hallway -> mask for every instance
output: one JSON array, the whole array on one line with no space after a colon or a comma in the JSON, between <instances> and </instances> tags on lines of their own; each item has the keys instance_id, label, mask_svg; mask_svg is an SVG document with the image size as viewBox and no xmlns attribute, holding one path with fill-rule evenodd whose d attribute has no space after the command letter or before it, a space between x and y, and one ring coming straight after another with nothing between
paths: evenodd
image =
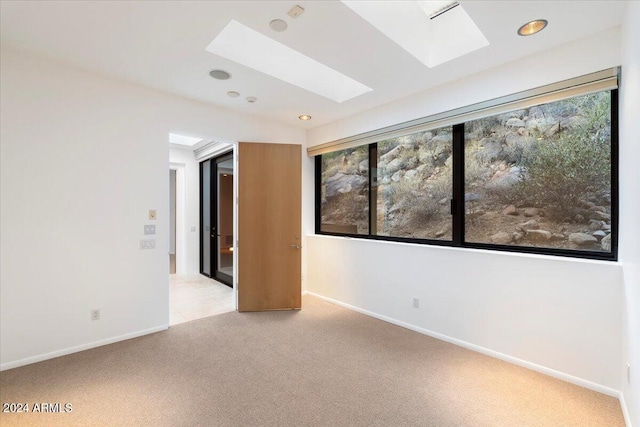
<instances>
[{"instance_id":1,"label":"hallway","mask_svg":"<svg viewBox=\"0 0 640 427\"><path fill-rule=\"evenodd\" d=\"M170 325L174 325L235 310L235 306L233 289L225 285L201 275L191 276L170 274Z\"/></svg>"}]
</instances>

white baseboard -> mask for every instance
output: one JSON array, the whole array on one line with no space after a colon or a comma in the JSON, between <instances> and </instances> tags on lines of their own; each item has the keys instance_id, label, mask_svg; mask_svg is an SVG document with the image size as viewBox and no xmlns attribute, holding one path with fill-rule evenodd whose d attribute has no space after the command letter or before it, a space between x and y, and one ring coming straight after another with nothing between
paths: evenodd
<instances>
[{"instance_id":1,"label":"white baseboard","mask_svg":"<svg viewBox=\"0 0 640 427\"><path fill-rule=\"evenodd\" d=\"M429 330L404 322L382 315L323 296L310 291L305 293L343 307L413 331L439 339L486 355L554 377L569 382L613 397L620 398L622 394L618 390L577 377L524 360L480 346L455 338Z\"/></svg>"},{"instance_id":2,"label":"white baseboard","mask_svg":"<svg viewBox=\"0 0 640 427\"><path fill-rule=\"evenodd\" d=\"M109 338L102 340L80 345L35 356L24 358L16 361L4 363L0 365L0 371L2 371L54 358L106 345L150 334L169 329L169 324L147 329Z\"/></svg>"},{"instance_id":3,"label":"white baseboard","mask_svg":"<svg viewBox=\"0 0 640 427\"><path fill-rule=\"evenodd\" d=\"M626 403L624 396L624 395L621 391L619 394L619 399L621 406L626 426L627 427L632 427L632 425L630 417Z\"/></svg>"}]
</instances>

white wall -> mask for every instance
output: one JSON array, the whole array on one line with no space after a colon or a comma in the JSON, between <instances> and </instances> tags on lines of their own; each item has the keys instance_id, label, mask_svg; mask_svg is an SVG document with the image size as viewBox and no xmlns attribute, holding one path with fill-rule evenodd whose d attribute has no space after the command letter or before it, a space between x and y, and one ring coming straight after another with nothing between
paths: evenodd
<instances>
[{"instance_id":1,"label":"white wall","mask_svg":"<svg viewBox=\"0 0 640 427\"><path fill-rule=\"evenodd\" d=\"M349 117L332 123L307 130L308 147L369 131L484 101L498 97L537 87L620 65L620 28L615 28L602 33L500 66L435 88Z\"/></svg>"},{"instance_id":2,"label":"white wall","mask_svg":"<svg viewBox=\"0 0 640 427\"><path fill-rule=\"evenodd\" d=\"M176 212L177 208L176 203L176 170L172 168L169 172L170 201L169 206L170 206L169 219L170 223L169 238L170 239L169 252L171 254L176 254Z\"/></svg>"},{"instance_id":3,"label":"white wall","mask_svg":"<svg viewBox=\"0 0 640 427\"><path fill-rule=\"evenodd\" d=\"M640 241L640 175L637 170L640 160L640 2L629 2L623 29L622 78L620 106L620 230L619 250L624 272L624 341L622 367L622 390L628 411L629 419L633 426L640 427ZM625 363L631 363L631 382L627 382Z\"/></svg>"},{"instance_id":4,"label":"white wall","mask_svg":"<svg viewBox=\"0 0 640 427\"><path fill-rule=\"evenodd\" d=\"M613 390L602 390L610 393L619 388L621 269L619 265L610 263L438 247L388 242L381 242L325 236L308 236L307 243L309 257L308 286L309 291L402 323L433 335L439 335L487 349L592 382L589 386L601 385ZM420 298L420 309L412 308L412 298Z\"/></svg>"},{"instance_id":5,"label":"white wall","mask_svg":"<svg viewBox=\"0 0 640 427\"><path fill-rule=\"evenodd\" d=\"M199 216L199 164L195 159L193 151L189 149L170 148L169 153L169 160L172 167L181 165L184 175L184 180L177 190L178 196L183 204L184 208L183 215L179 216L177 220L181 225L177 228L183 230L177 238L178 242L177 267L176 274L193 275L199 274L199 235L200 231ZM191 231L194 226L196 231Z\"/></svg>"},{"instance_id":6,"label":"white wall","mask_svg":"<svg viewBox=\"0 0 640 427\"><path fill-rule=\"evenodd\" d=\"M533 367L581 384L615 395L621 387L620 362L622 355L622 277L620 264L529 255L522 255L309 235L307 239L307 290L417 329L440 336ZM338 122L310 130L306 136L310 146L394 124L620 65L620 29L617 28L489 70L408 98L403 99ZM413 297L420 298L421 308L417 310L410 307ZM313 216L305 218L307 230L313 229Z\"/></svg>"},{"instance_id":7,"label":"white wall","mask_svg":"<svg viewBox=\"0 0 640 427\"><path fill-rule=\"evenodd\" d=\"M169 320L168 255L168 186L169 152L167 137L170 130L188 130L191 134L216 136L222 139L261 142L304 143L305 132L196 102L101 77L47 61L28 57L3 47L1 54L0 145L1 238L0 258L0 367L4 369L120 339L166 328ZM149 209L157 209L157 245L155 250L139 250L139 244ZM101 308L102 320L90 322L90 311L94 308Z\"/></svg>"}]
</instances>

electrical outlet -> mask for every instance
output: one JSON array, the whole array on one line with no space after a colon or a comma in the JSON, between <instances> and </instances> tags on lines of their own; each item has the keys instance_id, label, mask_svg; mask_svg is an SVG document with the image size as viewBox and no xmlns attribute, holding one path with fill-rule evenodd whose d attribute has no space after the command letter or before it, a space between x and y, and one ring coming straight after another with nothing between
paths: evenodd
<instances>
[{"instance_id":1,"label":"electrical outlet","mask_svg":"<svg viewBox=\"0 0 640 427\"><path fill-rule=\"evenodd\" d=\"M154 239L141 239L140 242L140 248L141 250L148 249L155 249L156 245L156 240Z\"/></svg>"},{"instance_id":2,"label":"electrical outlet","mask_svg":"<svg viewBox=\"0 0 640 427\"><path fill-rule=\"evenodd\" d=\"M95 309L91 310L91 320L93 321L100 320L100 309Z\"/></svg>"},{"instance_id":3,"label":"electrical outlet","mask_svg":"<svg viewBox=\"0 0 640 427\"><path fill-rule=\"evenodd\" d=\"M419 298L413 298L413 308L419 308L419 302L420 304Z\"/></svg>"},{"instance_id":4,"label":"electrical outlet","mask_svg":"<svg viewBox=\"0 0 640 427\"><path fill-rule=\"evenodd\" d=\"M144 226L144 234L147 235L155 235L156 233L156 225L152 224L148 224Z\"/></svg>"},{"instance_id":5,"label":"electrical outlet","mask_svg":"<svg viewBox=\"0 0 640 427\"><path fill-rule=\"evenodd\" d=\"M630 363L627 362L626 367L626 375L628 384L632 383L631 382L631 368Z\"/></svg>"}]
</instances>

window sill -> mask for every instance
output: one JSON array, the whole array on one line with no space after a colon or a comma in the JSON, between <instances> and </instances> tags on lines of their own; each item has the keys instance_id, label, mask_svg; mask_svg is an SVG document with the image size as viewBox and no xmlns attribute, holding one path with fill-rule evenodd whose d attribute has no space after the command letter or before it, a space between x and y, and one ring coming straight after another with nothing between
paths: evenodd
<instances>
[{"instance_id":1,"label":"window sill","mask_svg":"<svg viewBox=\"0 0 640 427\"><path fill-rule=\"evenodd\" d=\"M585 263L591 265L597 265L622 267L623 263L618 260L604 260L557 255L545 254L539 254L523 252L513 252L500 250L496 250L440 245L382 240L351 236L341 236L311 233L306 235L306 237L326 239L351 240L373 244L411 247L429 250L438 250L451 251L454 253L466 253L510 257L516 257L528 259L574 263Z\"/></svg>"}]
</instances>

